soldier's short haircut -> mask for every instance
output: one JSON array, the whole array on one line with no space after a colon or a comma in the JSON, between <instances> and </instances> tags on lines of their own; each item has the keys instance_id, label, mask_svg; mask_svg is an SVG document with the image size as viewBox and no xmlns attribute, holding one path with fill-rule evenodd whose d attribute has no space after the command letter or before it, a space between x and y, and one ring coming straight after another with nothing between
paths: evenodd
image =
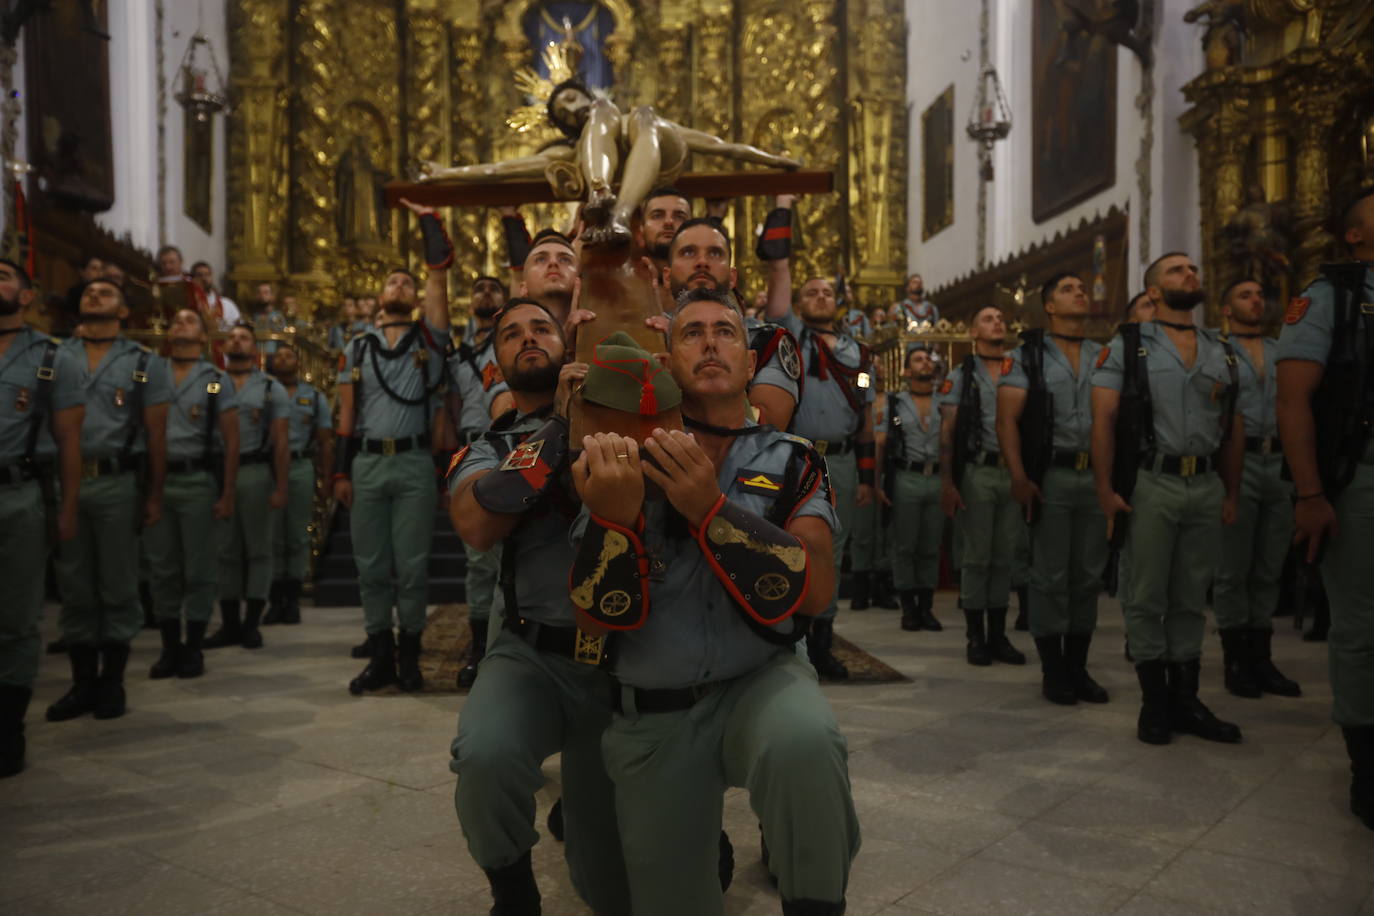
<instances>
[{"instance_id":1,"label":"soldier's short haircut","mask_svg":"<svg viewBox=\"0 0 1374 916\"><path fill-rule=\"evenodd\" d=\"M641 216L647 211L649 203L655 199L665 197L675 197L680 199L687 203L690 215L691 203L691 199L675 187L665 185L657 187L650 191L645 197L639 208Z\"/></svg>"},{"instance_id":2,"label":"soldier's short haircut","mask_svg":"<svg viewBox=\"0 0 1374 916\"><path fill-rule=\"evenodd\" d=\"M509 291L507 286L500 278L490 275L479 275L474 278L473 285L474 290L478 283L485 280L495 283L502 291L503 295L508 295Z\"/></svg>"},{"instance_id":3,"label":"soldier's short haircut","mask_svg":"<svg viewBox=\"0 0 1374 916\"><path fill-rule=\"evenodd\" d=\"M688 219L678 228L669 246L670 252L676 245L678 238L689 229L701 226L707 226L720 234L724 241L728 256L731 250L731 242L728 231L720 220L714 217L703 216Z\"/></svg>"},{"instance_id":4,"label":"soldier's short haircut","mask_svg":"<svg viewBox=\"0 0 1374 916\"><path fill-rule=\"evenodd\" d=\"M1161 265L1165 260L1176 257L1191 257L1187 252L1179 251L1171 251L1161 255L1152 262L1145 271L1143 281L1147 290L1152 287L1157 287L1159 283Z\"/></svg>"},{"instance_id":5,"label":"soldier's short haircut","mask_svg":"<svg viewBox=\"0 0 1374 916\"><path fill-rule=\"evenodd\" d=\"M1345 233L1356 225L1356 211L1359 204L1363 201L1374 196L1374 183L1363 184L1341 202L1339 212L1339 219L1335 221L1343 245L1349 250L1350 246L1345 242L1343 237Z\"/></svg>"},{"instance_id":6,"label":"soldier's short haircut","mask_svg":"<svg viewBox=\"0 0 1374 916\"><path fill-rule=\"evenodd\" d=\"M1051 275L1042 285L1040 291L1042 305L1048 303L1059 285L1065 279L1072 278L1081 280L1080 275L1076 271L1062 270Z\"/></svg>"},{"instance_id":7,"label":"soldier's short haircut","mask_svg":"<svg viewBox=\"0 0 1374 916\"><path fill-rule=\"evenodd\" d=\"M419 286L418 277L407 268L403 266L395 266L386 273L386 278L396 274L402 274L410 278L413 284L418 288ZM286 298L294 294L288 294L284 293L282 298Z\"/></svg>"},{"instance_id":8,"label":"soldier's short haircut","mask_svg":"<svg viewBox=\"0 0 1374 916\"><path fill-rule=\"evenodd\" d=\"M256 330L255 325L249 320L240 318L239 320L235 321L230 331L241 328L246 330L251 334L256 335Z\"/></svg>"},{"instance_id":9,"label":"soldier's short haircut","mask_svg":"<svg viewBox=\"0 0 1374 916\"><path fill-rule=\"evenodd\" d=\"M208 324L205 318L197 309L191 308L183 308L178 310L178 314L181 312L186 312L193 315L200 325L204 334L208 336L210 332Z\"/></svg>"},{"instance_id":10,"label":"soldier's short haircut","mask_svg":"<svg viewBox=\"0 0 1374 916\"><path fill-rule=\"evenodd\" d=\"M555 315L542 303L535 299L527 297L516 297L507 301L496 313L493 317L493 322L491 334L491 339L495 340L503 320L510 313L517 308L527 306L535 307L543 311L558 330L560 338L564 336L562 326Z\"/></svg>"},{"instance_id":11,"label":"soldier's short haircut","mask_svg":"<svg viewBox=\"0 0 1374 916\"><path fill-rule=\"evenodd\" d=\"M743 312L732 292L719 290L709 287L701 287L683 290L677 298L673 314L669 317L668 338L671 342L678 318L685 307L700 302L712 302L725 306L738 317L741 328L745 328Z\"/></svg>"},{"instance_id":12,"label":"soldier's short haircut","mask_svg":"<svg viewBox=\"0 0 1374 916\"><path fill-rule=\"evenodd\" d=\"M1128 302L1125 311L1125 317L1129 320L1131 312L1135 307L1137 303L1144 299L1148 300L1149 294L1145 291L1141 291L1132 297Z\"/></svg>"},{"instance_id":13,"label":"soldier's short haircut","mask_svg":"<svg viewBox=\"0 0 1374 916\"><path fill-rule=\"evenodd\" d=\"M182 256L182 251L175 245L169 244L165 244L156 251L156 259L160 259L165 254L175 252L179 257Z\"/></svg>"},{"instance_id":14,"label":"soldier's short haircut","mask_svg":"<svg viewBox=\"0 0 1374 916\"><path fill-rule=\"evenodd\" d=\"M113 289L117 294L121 303L127 305L127 298L122 287L113 281L103 277L100 277L87 282L83 287L83 290L91 286L101 284L106 285Z\"/></svg>"},{"instance_id":15,"label":"soldier's short haircut","mask_svg":"<svg viewBox=\"0 0 1374 916\"><path fill-rule=\"evenodd\" d=\"M546 243L558 244L573 250L572 241L560 231L550 228L545 228L536 233L532 239L526 257L526 263L529 257L537 248Z\"/></svg>"},{"instance_id":16,"label":"soldier's short haircut","mask_svg":"<svg viewBox=\"0 0 1374 916\"><path fill-rule=\"evenodd\" d=\"M4 264L10 267L16 274L19 280L21 290L27 290L32 289L32 280L25 268L15 261L8 258L0 258L0 264Z\"/></svg>"},{"instance_id":17,"label":"soldier's short haircut","mask_svg":"<svg viewBox=\"0 0 1374 916\"><path fill-rule=\"evenodd\" d=\"M191 265L190 272L193 273L199 268L204 267L213 271L212 266L207 261L199 260Z\"/></svg>"},{"instance_id":18,"label":"soldier's short haircut","mask_svg":"<svg viewBox=\"0 0 1374 916\"><path fill-rule=\"evenodd\" d=\"M1240 286L1247 283L1254 283L1262 286L1259 281L1249 277L1245 277L1234 281L1227 285L1222 292L1219 302L1224 306L1228 304L1232 293Z\"/></svg>"}]
</instances>

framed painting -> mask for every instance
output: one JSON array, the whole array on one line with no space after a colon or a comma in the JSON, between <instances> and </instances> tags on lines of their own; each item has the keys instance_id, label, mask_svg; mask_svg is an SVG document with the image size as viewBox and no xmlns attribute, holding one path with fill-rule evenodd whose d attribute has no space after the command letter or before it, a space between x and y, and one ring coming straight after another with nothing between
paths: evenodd
<instances>
[{"instance_id":1,"label":"framed painting","mask_svg":"<svg viewBox=\"0 0 1374 916\"><path fill-rule=\"evenodd\" d=\"M1032 51L1032 217L1039 224L1115 184L1117 66L1116 47L1105 38L1088 34L1060 17L1057 0L1033 0Z\"/></svg>"},{"instance_id":2,"label":"framed painting","mask_svg":"<svg viewBox=\"0 0 1374 916\"><path fill-rule=\"evenodd\" d=\"M952 224L954 219L953 189L954 185L954 88L952 84L921 114L922 175L922 239L927 240Z\"/></svg>"}]
</instances>

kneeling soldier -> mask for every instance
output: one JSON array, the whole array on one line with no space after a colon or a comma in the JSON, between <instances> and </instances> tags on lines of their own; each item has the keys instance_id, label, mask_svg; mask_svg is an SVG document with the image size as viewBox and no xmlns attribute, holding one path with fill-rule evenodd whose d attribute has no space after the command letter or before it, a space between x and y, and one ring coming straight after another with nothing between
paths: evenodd
<instances>
[{"instance_id":1,"label":"kneeling soldier","mask_svg":"<svg viewBox=\"0 0 1374 916\"><path fill-rule=\"evenodd\" d=\"M654 431L643 447L612 433L586 437L573 476L585 506L573 534L580 544L569 583L583 628L613 633L616 714L601 741L605 762L615 786L615 806L636 914L711 916L723 912L717 860L725 788L746 787L762 826L786 914L840 914L860 831L849 791L846 745L812 670L794 651L810 619L832 602L835 575L830 540L835 523L821 457L805 441L747 421L743 396L754 366L742 317L719 293L698 289L677 311L670 326L669 367L682 390L684 422L694 433ZM645 499L646 479L664 498Z\"/></svg>"},{"instance_id":2,"label":"kneeling soldier","mask_svg":"<svg viewBox=\"0 0 1374 916\"><path fill-rule=\"evenodd\" d=\"M595 912L609 916L631 912L616 827L612 788L601 760L600 738L610 718L610 681L603 665L602 639L578 630L562 571L574 560L567 533L578 508L568 477L566 404L555 405L555 391L565 352L562 330L551 314L532 299L515 299L499 313L492 335L496 357L517 406L456 456L450 476L450 517L464 541L482 552L501 545L502 629L493 637L460 718L450 766L458 776L454 804L472 856L489 877L497 914L537 914L540 898L531 867L531 848L539 838L534 826L535 794L544 782L540 764L561 751L562 803L566 855L574 887ZM569 378L586 371L583 363L563 368Z\"/></svg>"}]
</instances>

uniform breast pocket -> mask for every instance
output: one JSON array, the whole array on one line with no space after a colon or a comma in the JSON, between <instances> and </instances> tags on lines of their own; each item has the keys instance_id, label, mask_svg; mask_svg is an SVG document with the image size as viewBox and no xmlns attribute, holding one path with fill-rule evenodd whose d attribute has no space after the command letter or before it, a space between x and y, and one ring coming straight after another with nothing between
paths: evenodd
<instances>
[{"instance_id":1,"label":"uniform breast pocket","mask_svg":"<svg viewBox=\"0 0 1374 916\"><path fill-rule=\"evenodd\" d=\"M1208 366L1200 370L1192 377L1191 388L1197 396L1196 400L1201 408L1209 413L1219 415L1224 408L1229 384L1229 377L1224 368Z\"/></svg>"}]
</instances>

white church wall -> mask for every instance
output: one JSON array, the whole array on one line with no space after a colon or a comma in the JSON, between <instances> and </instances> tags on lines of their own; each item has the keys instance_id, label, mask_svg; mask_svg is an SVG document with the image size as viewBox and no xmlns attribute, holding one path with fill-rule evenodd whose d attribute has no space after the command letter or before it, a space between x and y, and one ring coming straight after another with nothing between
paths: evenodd
<instances>
[{"instance_id":1,"label":"white church wall","mask_svg":"<svg viewBox=\"0 0 1374 916\"><path fill-rule=\"evenodd\" d=\"M1146 124L1138 107L1143 71L1134 53L1119 47L1117 55L1117 117L1114 184L1039 224L1033 221L1031 191L1032 52L1031 43L1033 4L1028 0L990 0L989 53L1003 83L1014 123L1010 136L994 147L995 180L987 188L987 264L1001 261L1108 212L1113 207L1130 210L1129 288L1136 289L1147 260L1168 249L1199 250L1198 180L1194 144L1178 124L1188 106L1178 88L1203 71L1199 28L1182 23L1190 0L1160 0L1157 4L1148 200L1143 198L1137 168ZM977 148L964 132L978 76L979 2L952 4L944 0L909 0L908 96L912 112L909 237L909 263L923 274L928 287L938 287L977 272ZM952 80L955 84L955 224L927 241L920 238L921 196L920 113ZM1141 213L1148 202L1149 226L1145 245L1141 245Z\"/></svg>"}]
</instances>

